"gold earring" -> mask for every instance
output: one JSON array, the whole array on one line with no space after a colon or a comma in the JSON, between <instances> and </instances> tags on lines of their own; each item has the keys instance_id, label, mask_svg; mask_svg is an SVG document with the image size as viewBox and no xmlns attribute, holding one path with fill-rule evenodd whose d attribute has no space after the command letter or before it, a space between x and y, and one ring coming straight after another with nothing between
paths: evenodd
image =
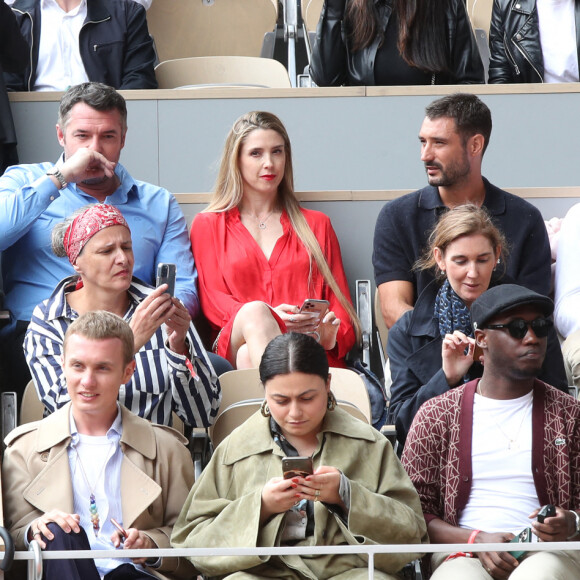
<instances>
[{"instance_id":1,"label":"gold earring","mask_svg":"<svg viewBox=\"0 0 580 580\"><path fill-rule=\"evenodd\" d=\"M260 409L262 416L267 418L271 416L270 410L269 408L266 400L265 399L261 405Z\"/></svg>"},{"instance_id":2,"label":"gold earring","mask_svg":"<svg viewBox=\"0 0 580 580\"><path fill-rule=\"evenodd\" d=\"M327 406L328 411L332 411L336 408L337 402L337 401L334 395L330 390L328 393Z\"/></svg>"}]
</instances>

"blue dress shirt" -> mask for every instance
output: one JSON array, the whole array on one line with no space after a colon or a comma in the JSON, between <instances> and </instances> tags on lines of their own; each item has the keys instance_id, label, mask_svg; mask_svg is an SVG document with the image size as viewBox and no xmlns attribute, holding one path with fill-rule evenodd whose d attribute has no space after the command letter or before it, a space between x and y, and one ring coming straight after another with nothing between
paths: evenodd
<instances>
[{"instance_id":1,"label":"blue dress shirt","mask_svg":"<svg viewBox=\"0 0 580 580\"><path fill-rule=\"evenodd\" d=\"M54 167L51 163L12 166L0 178L0 250L2 254L2 276L5 295L4 306L12 312L12 322L3 332L10 332L17 320L29 320L36 305L49 297L61 279L75 273L67 258L57 258L51 250L51 232L54 226L77 209L91 203L96 203L96 199L80 190L74 183L59 191L45 172ZM164 188L133 179L121 164L117 164L115 172L120 181L119 188L104 202L115 206L122 212L131 229L135 262L133 274L148 284L155 285L156 267L159 262L175 263L177 267L176 296L180 298L193 318L198 313L197 278L185 218L174 196Z\"/></svg>"}]
</instances>

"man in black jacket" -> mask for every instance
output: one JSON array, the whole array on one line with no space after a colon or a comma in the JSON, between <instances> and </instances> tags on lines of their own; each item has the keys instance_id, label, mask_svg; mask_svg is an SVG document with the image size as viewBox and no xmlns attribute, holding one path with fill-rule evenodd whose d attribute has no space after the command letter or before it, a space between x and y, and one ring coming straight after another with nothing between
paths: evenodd
<instances>
[{"instance_id":1,"label":"man in black jacket","mask_svg":"<svg viewBox=\"0 0 580 580\"><path fill-rule=\"evenodd\" d=\"M145 9L139 4L130 0L54 0L45 3L40 0L16 0L12 6L22 33L29 45L29 65L23 73L6 75L6 83L9 90L18 91L49 90L67 90L70 86L87 81L101 82L117 89L141 89L158 88L154 72L155 54L153 41L148 32Z\"/></svg>"},{"instance_id":2,"label":"man in black jacket","mask_svg":"<svg viewBox=\"0 0 580 580\"><path fill-rule=\"evenodd\" d=\"M18 164L18 158L16 148L16 136L9 102L6 93L2 72L4 70L12 73L16 73L24 69L28 61L28 47L20 32L15 18L9 6L0 0L0 176L8 166Z\"/></svg>"}]
</instances>

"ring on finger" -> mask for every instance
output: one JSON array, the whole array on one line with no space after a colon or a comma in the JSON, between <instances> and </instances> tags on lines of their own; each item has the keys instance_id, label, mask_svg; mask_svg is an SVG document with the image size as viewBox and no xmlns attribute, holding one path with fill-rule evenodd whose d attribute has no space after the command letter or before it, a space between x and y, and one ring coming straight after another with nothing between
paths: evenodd
<instances>
[{"instance_id":1,"label":"ring on finger","mask_svg":"<svg viewBox=\"0 0 580 580\"><path fill-rule=\"evenodd\" d=\"M294 316L290 316L289 319L289 320L291 323L295 323L296 321L295 317Z\"/></svg>"},{"instance_id":2,"label":"ring on finger","mask_svg":"<svg viewBox=\"0 0 580 580\"><path fill-rule=\"evenodd\" d=\"M314 501L319 501L319 500L321 493L319 489L317 489L316 488L315 493Z\"/></svg>"}]
</instances>

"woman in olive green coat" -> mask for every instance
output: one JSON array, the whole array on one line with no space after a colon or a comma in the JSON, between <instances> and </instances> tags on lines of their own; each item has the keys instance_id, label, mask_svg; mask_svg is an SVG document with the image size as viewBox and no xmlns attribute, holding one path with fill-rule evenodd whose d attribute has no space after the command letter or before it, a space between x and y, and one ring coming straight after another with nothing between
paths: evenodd
<instances>
[{"instance_id":1,"label":"woman in olive green coat","mask_svg":"<svg viewBox=\"0 0 580 580\"><path fill-rule=\"evenodd\" d=\"M268 345L260 365L260 376L265 388L265 403L262 410L234 431L217 449L201 477L193 488L173 529L172 545L176 547L251 547L401 544L427 542L426 528L416 492L387 440L377 431L338 408L331 392L327 358L323 349L312 337L303 334L289 333L276 338ZM359 553L309 556L242 556L190 558L196 568L211 578L274 578L288 580L323 580L332 578L351 579L368 577L367 558ZM375 579L389 579L419 554L384 554L375 556ZM282 478L282 458L286 456L312 457L314 470L312 475Z\"/></svg>"}]
</instances>

